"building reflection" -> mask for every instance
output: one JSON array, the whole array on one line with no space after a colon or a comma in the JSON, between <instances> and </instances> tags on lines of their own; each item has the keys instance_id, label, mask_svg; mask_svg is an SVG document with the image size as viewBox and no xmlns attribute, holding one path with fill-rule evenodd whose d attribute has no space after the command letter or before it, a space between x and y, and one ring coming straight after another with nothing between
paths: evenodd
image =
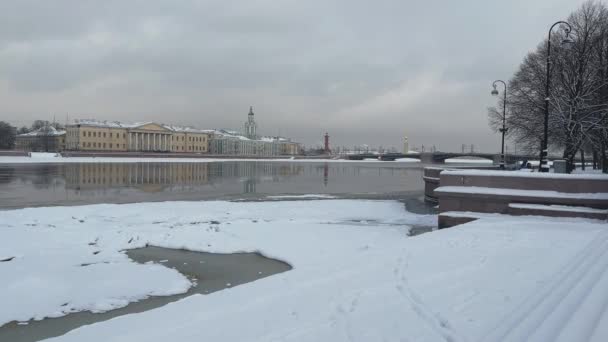
<instances>
[{"instance_id":1,"label":"building reflection","mask_svg":"<svg viewBox=\"0 0 608 342\"><path fill-rule=\"evenodd\" d=\"M208 183L208 165L204 163L126 163L122 164L96 163L83 163L81 164L67 164L65 169L66 185L68 189L82 190L119 187L133 187L149 192L164 191L167 187L203 185Z\"/></svg>"},{"instance_id":2,"label":"building reflection","mask_svg":"<svg viewBox=\"0 0 608 342\"><path fill-rule=\"evenodd\" d=\"M227 162L220 163L96 163L66 164L64 171L67 189L82 191L112 188L135 188L147 192L155 192L176 190L178 191L186 188L193 189L200 186L243 182L243 193L256 193L256 184L263 182L279 182L289 177L298 175L303 173L303 167L299 165L283 165L275 163Z\"/></svg>"}]
</instances>

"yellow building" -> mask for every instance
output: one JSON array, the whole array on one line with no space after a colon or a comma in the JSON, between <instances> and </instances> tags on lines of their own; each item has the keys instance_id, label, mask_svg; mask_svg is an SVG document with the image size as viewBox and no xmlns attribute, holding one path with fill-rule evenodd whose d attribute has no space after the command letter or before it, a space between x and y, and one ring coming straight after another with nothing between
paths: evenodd
<instances>
[{"instance_id":1,"label":"yellow building","mask_svg":"<svg viewBox=\"0 0 608 342\"><path fill-rule=\"evenodd\" d=\"M66 127L66 149L80 151L100 151L119 152L123 151L152 152L184 152L207 153L209 145L209 132L188 127L170 126L151 122L131 124L116 122L103 122L91 120L80 120Z\"/></svg>"},{"instance_id":2,"label":"yellow building","mask_svg":"<svg viewBox=\"0 0 608 342\"><path fill-rule=\"evenodd\" d=\"M297 155L301 154L302 148L300 144L299 143L291 142L281 142L281 152L280 150L281 155Z\"/></svg>"}]
</instances>

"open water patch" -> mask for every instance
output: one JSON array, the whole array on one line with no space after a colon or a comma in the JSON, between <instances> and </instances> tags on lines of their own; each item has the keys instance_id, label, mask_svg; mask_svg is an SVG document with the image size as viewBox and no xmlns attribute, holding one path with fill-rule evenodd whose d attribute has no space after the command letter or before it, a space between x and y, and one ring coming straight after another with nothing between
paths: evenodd
<instances>
[{"instance_id":1,"label":"open water patch","mask_svg":"<svg viewBox=\"0 0 608 342\"><path fill-rule=\"evenodd\" d=\"M194 294L207 294L227 288L236 286L290 270L291 266L285 262L265 257L258 253L244 253L222 254L190 251L149 246L144 248L132 249L124 252L137 263L158 263L177 270L191 280L193 285L186 293L168 296L152 296L140 301L131 303L124 307L102 313L94 313L87 311L71 313L65 316L40 320L32 320L25 322L10 322L0 327L0 341L21 342L32 342L62 335L72 330L82 326L108 320L119 316L151 310Z\"/></svg>"}]
</instances>

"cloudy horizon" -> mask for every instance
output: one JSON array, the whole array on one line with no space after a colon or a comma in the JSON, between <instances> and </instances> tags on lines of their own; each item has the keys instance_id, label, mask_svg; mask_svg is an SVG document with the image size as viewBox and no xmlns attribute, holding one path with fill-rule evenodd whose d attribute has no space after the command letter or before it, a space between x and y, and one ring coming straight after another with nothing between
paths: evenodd
<instances>
[{"instance_id":1,"label":"cloudy horizon","mask_svg":"<svg viewBox=\"0 0 608 342\"><path fill-rule=\"evenodd\" d=\"M324 133L329 132L334 146L370 145L400 148L403 136L408 135L411 146L433 146L442 151L459 151L461 144L474 145L477 151L494 152L500 149L498 135L488 127L486 108L496 102L490 94L492 80L510 78L525 55L541 42L552 22L564 19L582 4L582 0L541 0L531 3L521 0L499 3L476 0L464 2L427 2L390 0L368 1L179 1L41 1L25 0L0 2L0 119L19 126L28 125L36 119L64 121L68 118L128 121L153 121L206 128L242 129L249 107L253 105L260 134L289 136L309 146L320 144Z\"/></svg>"}]
</instances>

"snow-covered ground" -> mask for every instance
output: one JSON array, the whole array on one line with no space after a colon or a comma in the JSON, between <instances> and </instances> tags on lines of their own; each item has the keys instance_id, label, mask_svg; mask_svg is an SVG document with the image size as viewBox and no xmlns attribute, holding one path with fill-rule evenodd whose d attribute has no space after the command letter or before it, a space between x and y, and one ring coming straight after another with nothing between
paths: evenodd
<instances>
[{"instance_id":1,"label":"snow-covered ground","mask_svg":"<svg viewBox=\"0 0 608 342\"><path fill-rule=\"evenodd\" d=\"M337 198L336 196L323 194L304 194L302 195L276 195L266 196L267 199L283 199L281 200L290 199L333 199Z\"/></svg>"},{"instance_id":2,"label":"snow-covered ground","mask_svg":"<svg viewBox=\"0 0 608 342\"><path fill-rule=\"evenodd\" d=\"M190 158L186 157L182 158L173 157L169 158L145 157L61 157L54 153L32 153L32 157L18 156L0 156L0 164L33 163L124 163L147 162L162 162L185 163L220 162L247 161L282 162L332 162L353 163L355 162L388 163L377 159L368 159L361 161L341 159L297 159L293 158L271 159L254 159L232 158ZM413 158L401 158L394 161L401 163L419 163L420 160Z\"/></svg>"},{"instance_id":3,"label":"snow-covered ground","mask_svg":"<svg viewBox=\"0 0 608 342\"><path fill-rule=\"evenodd\" d=\"M326 200L318 201L252 202L176 202L21 209L0 212L0 259L15 257L10 261L0 263L0 304L1 321L60 314L64 311L108 308L154 293L182 292L188 285L184 277L159 265L141 265L130 262L119 250L150 245L215 252L255 251L289 262L294 270L204 296L195 295L154 310L120 317L74 330L51 341L438 341L606 341L608 337L608 226L603 222L588 220L556 220L528 217L489 216L458 227L407 238L408 225L434 225L436 216L409 214L398 201Z\"/></svg>"},{"instance_id":4,"label":"snow-covered ground","mask_svg":"<svg viewBox=\"0 0 608 342\"><path fill-rule=\"evenodd\" d=\"M458 163L465 164L493 164L493 160L478 158L479 159L471 158L447 158L449 159L445 159L445 163L458 164Z\"/></svg>"}]
</instances>

